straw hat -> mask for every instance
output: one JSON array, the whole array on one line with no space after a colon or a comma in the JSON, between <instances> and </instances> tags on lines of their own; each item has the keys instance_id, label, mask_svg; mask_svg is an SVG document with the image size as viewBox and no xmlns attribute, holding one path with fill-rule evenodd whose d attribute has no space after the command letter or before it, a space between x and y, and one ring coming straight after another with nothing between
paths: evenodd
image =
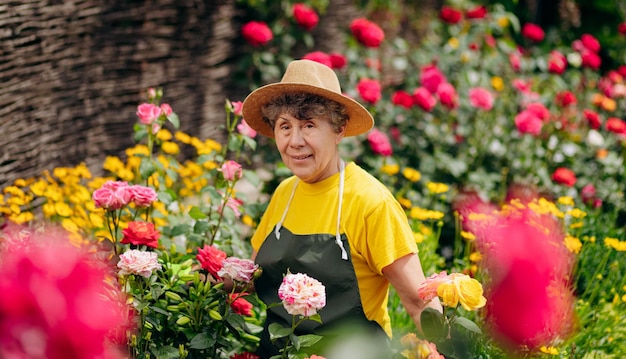
<instances>
[{"instance_id":1,"label":"straw hat","mask_svg":"<svg viewBox=\"0 0 626 359\"><path fill-rule=\"evenodd\" d=\"M374 126L374 120L369 111L356 101L342 94L338 78L334 70L323 64L309 60L295 60L289 64L280 82L266 85L255 90L247 96L243 103L242 114L248 125L259 133L268 137L274 137L273 131L263 120L261 114L261 108L274 97L284 93L293 92L304 92L318 95L342 104L346 107L349 118L347 123L345 136L355 136L369 131Z\"/></svg>"}]
</instances>

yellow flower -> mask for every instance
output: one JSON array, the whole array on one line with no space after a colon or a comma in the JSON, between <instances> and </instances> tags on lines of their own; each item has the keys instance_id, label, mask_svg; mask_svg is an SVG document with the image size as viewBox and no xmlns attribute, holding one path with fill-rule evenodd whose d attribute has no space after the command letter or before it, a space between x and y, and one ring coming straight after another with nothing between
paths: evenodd
<instances>
[{"instance_id":1,"label":"yellow flower","mask_svg":"<svg viewBox=\"0 0 626 359\"><path fill-rule=\"evenodd\" d=\"M561 196L563 197L559 197L557 201L561 204L563 205L570 206L574 206L575 204L573 198L569 196Z\"/></svg>"},{"instance_id":2,"label":"yellow flower","mask_svg":"<svg viewBox=\"0 0 626 359\"><path fill-rule=\"evenodd\" d=\"M160 129L156 135L156 138L162 141L168 141L172 139L172 135L170 131L162 128L163 129Z\"/></svg>"},{"instance_id":3,"label":"yellow flower","mask_svg":"<svg viewBox=\"0 0 626 359\"><path fill-rule=\"evenodd\" d=\"M481 253L477 252L472 252L469 256L469 260L472 262L478 262L482 260L482 256Z\"/></svg>"},{"instance_id":4,"label":"yellow flower","mask_svg":"<svg viewBox=\"0 0 626 359\"><path fill-rule=\"evenodd\" d=\"M175 139L176 139L182 143L186 144L190 144L191 142L191 138L188 134L179 131L174 134Z\"/></svg>"},{"instance_id":5,"label":"yellow flower","mask_svg":"<svg viewBox=\"0 0 626 359\"><path fill-rule=\"evenodd\" d=\"M419 181L421 177L421 173L418 171L412 168L405 168L402 173L403 173L403 176L410 181L415 183L415 182Z\"/></svg>"},{"instance_id":6,"label":"yellow flower","mask_svg":"<svg viewBox=\"0 0 626 359\"><path fill-rule=\"evenodd\" d=\"M150 154L149 148L145 145L141 144L139 144L135 146L126 150L125 152L128 157L140 155L145 156L149 156Z\"/></svg>"},{"instance_id":7,"label":"yellow flower","mask_svg":"<svg viewBox=\"0 0 626 359\"><path fill-rule=\"evenodd\" d=\"M473 241L477 238L476 237L473 233L465 231L461 231L460 236L469 242Z\"/></svg>"},{"instance_id":8,"label":"yellow flower","mask_svg":"<svg viewBox=\"0 0 626 359\"><path fill-rule=\"evenodd\" d=\"M491 84L494 89L499 92L503 90L504 88L504 81L501 77L497 76L493 76L491 79Z\"/></svg>"},{"instance_id":9,"label":"yellow flower","mask_svg":"<svg viewBox=\"0 0 626 359\"><path fill-rule=\"evenodd\" d=\"M402 197L401 197L397 199L400 204L403 208L411 208L412 204L410 199Z\"/></svg>"},{"instance_id":10,"label":"yellow flower","mask_svg":"<svg viewBox=\"0 0 626 359\"><path fill-rule=\"evenodd\" d=\"M497 23L501 28L505 28L509 26L509 19L506 17L502 16L497 19Z\"/></svg>"},{"instance_id":11,"label":"yellow flower","mask_svg":"<svg viewBox=\"0 0 626 359\"><path fill-rule=\"evenodd\" d=\"M576 237L570 236L572 235L566 235L564 239L564 243L566 247L570 252L574 253L579 254L582 247L582 242Z\"/></svg>"},{"instance_id":12,"label":"yellow flower","mask_svg":"<svg viewBox=\"0 0 626 359\"><path fill-rule=\"evenodd\" d=\"M397 164L386 164L381 167L381 172L390 176L396 175L399 171L400 166Z\"/></svg>"},{"instance_id":13,"label":"yellow flower","mask_svg":"<svg viewBox=\"0 0 626 359\"><path fill-rule=\"evenodd\" d=\"M458 48L460 44L459 40L455 37L451 37L448 41L447 43L452 49L456 49Z\"/></svg>"},{"instance_id":14,"label":"yellow flower","mask_svg":"<svg viewBox=\"0 0 626 359\"><path fill-rule=\"evenodd\" d=\"M437 220L443 218L444 214L442 212L438 211L428 210L417 207L414 207L410 209L409 215L411 218L424 221L425 220Z\"/></svg>"},{"instance_id":15,"label":"yellow flower","mask_svg":"<svg viewBox=\"0 0 626 359\"><path fill-rule=\"evenodd\" d=\"M579 218L577 219L583 218L585 217L587 213L577 208L576 208L569 210L565 213L570 215L574 218Z\"/></svg>"},{"instance_id":16,"label":"yellow flower","mask_svg":"<svg viewBox=\"0 0 626 359\"><path fill-rule=\"evenodd\" d=\"M162 149L165 153L170 154L172 155L177 154L180 152L179 146L174 142L166 141L161 146Z\"/></svg>"},{"instance_id":17,"label":"yellow flower","mask_svg":"<svg viewBox=\"0 0 626 359\"><path fill-rule=\"evenodd\" d=\"M437 294L441 299L443 305L453 308L457 306L459 301L459 296L455 284L448 282L444 282L437 287Z\"/></svg>"},{"instance_id":18,"label":"yellow flower","mask_svg":"<svg viewBox=\"0 0 626 359\"><path fill-rule=\"evenodd\" d=\"M69 205L63 202L58 202L54 204L55 212L57 214L63 217L68 217L72 214L72 210Z\"/></svg>"},{"instance_id":19,"label":"yellow flower","mask_svg":"<svg viewBox=\"0 0 626 359\"><path fill-rule=\"evenodd\" d=\"M454 276L453 282L458 294L459 301L465 310L475 310L483 307L486 303L486 299L483 295L483 289L481 283L475 279L463 274L459 274Z\"/></svg>"},{"instance_id":20,"label":"yellow flower","mask_svg":"<svg viewBox=\"0 0 626 359\"><path fill-rule=\"evenodd\" d=\"M428 183L427 184L427 188L431 193L436 194L441 194L446 192L449 190L449 186L443 183L434 182L430 182Z\"/></svg>"},{"instance_id":21,"label":"yellow flower","mask_svg":"<svg viewBox=\"0 0 626 359\"><path fill-rule=\"evenodd\" d=\"M254 224L254 222L251 216L248 215L244 215L242 218L242 222L246 225L250 227L252 227Z\"/></svg>"},{"instance_id":22,"label":"yellow flower","mask_svg":"<svg viewBox=\"0 0 626 359\"><path fill-rule=\"evenodd\" d=\"M423 242L424 240L424 234L415 232L413 232L413 235L416 243L418 244Z\"/></svg>"},{"instance_id":23,"label":"yellow flower","mask_svg":"<svg viewBox=\"0 0 626 359\"><path fill-rule=\"evenodd\" d=\"M552 355L558 355L559 353L558 349L555 349L557 348L551 346L547 347L548 346L542 346L540 349L541 352Z\"/></svg>"}]
</instances>

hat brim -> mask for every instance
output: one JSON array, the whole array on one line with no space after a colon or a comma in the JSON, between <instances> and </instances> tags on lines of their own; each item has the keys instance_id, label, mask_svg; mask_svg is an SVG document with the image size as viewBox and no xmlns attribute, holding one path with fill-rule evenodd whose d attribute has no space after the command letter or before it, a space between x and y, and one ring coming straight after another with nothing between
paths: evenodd
<instances>
[{"instance_id":1,"label":"hat brim","mask_svg":"<svg viewBox=\"0 0 626 359\"><path fill-rule=\"evenodd\" d=\"M346 131L344 136L355 136L368 132L374 125L374 120L372 115L366 108L356 101L346 96L320 87L299 83L280 82L263 86L255 90L248 95L244 101L242 107L242 115L247 124L258 133L268 137L274 138L273 129L268 124L263 121L261 114L261 108L273 98L282 94L287 93L305 92L323 97L338 102L346 107L349 118L346 125Z\"/></svg>"}]
</instances>

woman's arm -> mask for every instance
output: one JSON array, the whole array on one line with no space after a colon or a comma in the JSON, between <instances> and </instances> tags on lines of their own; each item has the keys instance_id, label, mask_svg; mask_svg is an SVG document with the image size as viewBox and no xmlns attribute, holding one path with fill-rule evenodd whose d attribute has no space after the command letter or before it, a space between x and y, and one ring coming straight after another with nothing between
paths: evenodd
<instances>
[{"instance_id":1,"label":"woman's arm","mask_svg":"<svg viewBox=\"0 0 626 359\"><path fill-rule=\"evenodd\" d=\"M444 311L438 298L433 299L430 303L424 303L418 295L418 289L425 279L421 263L417 254L410 254L398 259L383 269L383 275L387 278L398 294L403 305L413 320L418 330L422 331L420 317L422 312L427 306L442 312Z\"/></svg>"}]
</instances>

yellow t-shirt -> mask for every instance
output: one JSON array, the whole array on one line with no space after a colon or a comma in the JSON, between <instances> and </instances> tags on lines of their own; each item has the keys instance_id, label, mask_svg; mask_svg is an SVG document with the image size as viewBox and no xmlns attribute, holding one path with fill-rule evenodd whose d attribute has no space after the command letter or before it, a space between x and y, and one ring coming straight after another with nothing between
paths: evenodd
<instances>
[{"instance_id":1,"label":"yellow t-shirt","mask_svg":"<svg viewBox=\"0 0 626 359\"><path fill-rule=\"evenodd\" d=\"M401 257L418 251L406 214L389 190L378 180L354 163L349 163L345 169L345 179L340 228L341 234L345 233L350 246L350 251L365 314L368 319L377 321L391 338L391 325L387 307L389 291L389 283L382 274L382 269ZM339 173L312 185L299 181L283 225L293 233L298 235L311 234L336 234L339 187ZM253 248L258 251L266 237L282 217L288 203L296 178L290 177L282 182L276 190L251 241ZM306 273L314 278L316 273Z\"/></svg>"}]
</instances>

